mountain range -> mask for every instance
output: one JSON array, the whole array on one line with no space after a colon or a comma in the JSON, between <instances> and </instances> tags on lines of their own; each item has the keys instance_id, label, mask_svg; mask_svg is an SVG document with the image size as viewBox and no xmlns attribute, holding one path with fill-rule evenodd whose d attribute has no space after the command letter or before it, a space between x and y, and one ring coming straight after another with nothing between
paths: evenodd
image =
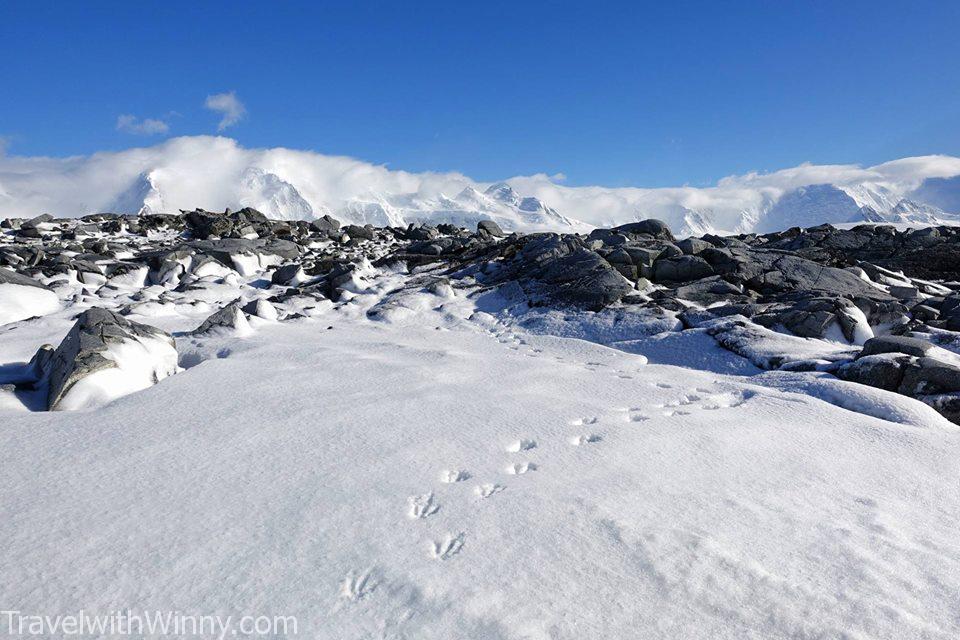
<instances>
[{"instance_id":1,"label":"mountain range","mask_svg":"<svg viewBox=\"0 0 960 640\"><path fill-rule=\"evenodd\" d=\"M712 187L638 188L566 187L560 178L540 175L515 177L498 182L481 182L457 173L409 173L349 158L281 148L248 150L230 138L199 136L171 139L157 146L67 158L0 157L0 217L30 217L43 212L68 217L106 211L123 213L166 212L202 207L212 210L250 206L278 219L313 219L328 214L350 223L401 226L413 223L449 222L469 228L488 218L507 230L540 231L581 231L654 217L664 220L678 236L718 233L766 232L797 226L806 227L824 223L960 224L960 159L949 156L927 156L901 159L866 168L853 165L805 165L769 173L753 173L725 178Z\"/></svg>"}]
</instances>

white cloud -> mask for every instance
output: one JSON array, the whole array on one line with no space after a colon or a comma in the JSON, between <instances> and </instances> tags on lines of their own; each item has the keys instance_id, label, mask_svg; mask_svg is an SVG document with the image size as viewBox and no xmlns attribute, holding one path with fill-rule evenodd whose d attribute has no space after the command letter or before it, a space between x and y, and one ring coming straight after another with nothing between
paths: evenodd
<instances>
[{"instance_id":1,"label":"white cloud","mask_svg":"<svg viewBox=\"0 0 960 640\"><path fill-rule=\"evenodd\" d=\"M218 124L218 131L222 131L229 127L238 123L246 114L246 110L243 104L236 96L234 91L210 95L206 98L205 107L212 111L222 114L222 118Z\"/></svg>"},{"instance_id":2,"label":"white cloud","mask_svg":"<svg viewBox=\"0 0 960 640\"><path fill-rule=\"evenodd\" d=\"M453 197L468 185L483 191L490 183L478 182L460 173L411 173L346 157L282 148L246 149L230 138L210 136L175 137L153 146L65 158L0 156L0 217L29 217L44 212L72 216L106 210L143 199L153 185L160 191L165 211L201 207L213 210L241 206L245 196L243 192L244 175L252 168L264 170L292 186L318 216L328 210L335 214L348 202L406 195L413 199L432 199L442 194ZM537 197L566 216L594 225L612 225L647 217L660 217L674 226L688 208L710 212L720 229L732 230L746 218L763 213L787 191L803 185L830 183L842 186L864 185L902 195L914 189L926 178L960 175L960 157L925 156L892 161L871 167L852 165L804 165L771 173L730 176L709 187L641 188L571 187L556 183L557 175L518 176L507 180L521 195Z\"/></svg>"},{"instance_id":3,"label":"white cloud","mask_svg":"<svg viewBox=\"0 0 960 640\"><path fill-rule=\"evenodd\" d=\"M169 125L162 120L147 118L140 121L136 116L129 114L124 114L117 117L116 130L137 135L149 135L164 134L169 131Z\"/></svg>"}]
</instances>

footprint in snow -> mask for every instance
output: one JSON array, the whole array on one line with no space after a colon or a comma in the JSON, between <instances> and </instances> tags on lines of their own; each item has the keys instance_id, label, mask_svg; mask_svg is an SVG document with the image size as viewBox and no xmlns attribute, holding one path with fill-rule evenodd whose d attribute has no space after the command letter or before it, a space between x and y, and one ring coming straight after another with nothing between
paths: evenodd
<instances>
[{"instance_id":1,"label":"footprint in snow","mask_svg":"<svg viewBox=\"0 0 960 640\"><path fill-rule=\"evenodd\" d=\"M482 498L488 498L494 494L504 490L506 486L494 483L486 483L478 486L475 489L475 493Z\"/></svg>"},{"instance_id":2,"label":"footprint in snow","mask_svg":"<svg viewBox=\"0 0 960 640\"><path fill-rule=\"evenodd\" d=\"M431 556L436 559L442 560L446 560L459 553L463 546L465 539L465 533L461 532L455 535L453 534L447 534L441 541L435 541L431 543Z\"/></svg>"},{"instance_id":3,"label":"footprint in snow","mask_svg":"<svg viewBox=\"0 0 960 640\"><path fill-rule=\"evenodd\" d=\"M344 579L341 585L340 596L345 599L356 602L362 599L371 593L376 589L378 583L371 568L363 572L355 572L351 571Z\"/></svg>"},{"instance_id":4,"label":"footprint in snow","mask_svg":"<svg viewBox=\"0 0 960 640\"><path fill-rule=\"evenodd\" d=\"M628 419L632 422L641 422L649 420L649 417L643 414L635 413L637 414L631 414Z\"/></svg>"},{"instance_id":5,"label":"footprint in snow","mask_svg":"<svg viewBox=\"0 0 960 640\"><path fill-rule=\"evenodd\" d=\"M702 406L703 409L712 410L737 407L743 404L756 394L748 390L747 392L733 392L717 394L706 397Z\"/></svg>"},{"instance_id":6,"label":"footprint in snow","mask_svg":"<svg viewBox=\"0 0 960 640\"><path fill-rule=\"evenodd\" d=\"M441 474L440 478L441 482L450 484L468 480L472 476L467 470L444 470Z\"/></svg>"},{"instance_id":7,"label":"footprint in snow","mask_svg":"<svg viewBox=\"0 0 960 640\"><path fill-rule=\"evenodd\" d=\"M581 435L574 437L570 440L571 444L575 446L581 446L587 444L600 442L603 438L601 436L594 434L588 435Z\"/></svg>"},{"instance_id":8,"label":"footprint in snow","mask_svg":"<svg viewBox=\"0 0 960 640\"><path fill-rule=\"evenodd\" d=\"M506 447L506 451L513 453L530 450L537 447L537 442L534 440L521 439L510 444Z\"/></svg>"},{"instance_id":9,"label":"footprint in snow","mask_svg":"<svg viewBox=\"0 0 960 640\"><path fill-rule=\"evenodd\" d=\"M691 413L687 411L678 410L668 410L662 414L667 417L680 416L687 416Z\"/></svg>"},{"instance_id":10,"label":"footprint in snow","mask_svg":"<svg viewBox=\"0 0 960 640\"><path fill-rule=\"evenodd\" d=\"M534 463L528 462L523 463L518 463L510 465L506 470L507 473L513 475L522 475L528 472L537 470L538 466Z\"/></svg>"},{"instance_id":11,"label":"footprint in snow","mask_svg":"<svg viewBox=\"0 0 960 640\"><path fill-rule=\"evenodd\" d=\"M439 510L440 506L434 499L434 494L431 492L418 496L411 496L408 501L409 516L414 519L422 519L434 514Z\"/></svg>"},{"instance_id":12,"label":"footprint in snow","mask_svg":"<svg viewBox=\"0 0 960 640\"><path fill-rule=\"evenodd\" d=\"M571 426L576 426L591 425L595 424L599 422L599 417L585 417L587 418L582 418L571 421Z\"/></svg>"}]
</instances>

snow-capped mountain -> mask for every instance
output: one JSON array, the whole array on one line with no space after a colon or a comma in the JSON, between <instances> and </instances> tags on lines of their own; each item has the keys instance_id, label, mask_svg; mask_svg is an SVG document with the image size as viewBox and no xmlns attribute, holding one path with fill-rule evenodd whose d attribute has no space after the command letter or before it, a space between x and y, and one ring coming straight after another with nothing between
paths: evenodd
<instances>
[{"instance_id":1,"label":"snow-capped mountain","mask_svg":"<svg viewBox=\"0 0 960 640\"><path fill-rule=\"evenodd\" d=\"M72 217L97 212L171 212L198 207L214 210L252 206L277 219L310 219L330 214L348 223L404 226L411 223L453 223L471 228L484 219L494 220L505 230L536 231L578 231L597 226L612 226L651 217L663 219L678 236L763 231L825 223L886 222L912 224L960 224L960 158L937 156L906 158L866 168L853 165L803 165L770 173L752 173L727 177L708 187L637 188L569 187L546 175L518 176L499 182L479 182L459 173L410 173L349 158L281 148L248 150L229 138L201 136L172 138L156 146L61 159L0 156L0 217L30 217L43 213Z\"/></svg>"}]
</instances>

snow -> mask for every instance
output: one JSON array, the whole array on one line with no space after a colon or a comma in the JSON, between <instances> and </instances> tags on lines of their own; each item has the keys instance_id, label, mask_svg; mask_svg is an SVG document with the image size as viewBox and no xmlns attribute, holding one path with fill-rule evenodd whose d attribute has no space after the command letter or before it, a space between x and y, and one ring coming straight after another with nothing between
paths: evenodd
<instances>
[{"instance_id":1,"label":"snow","mask_svg":"<svg viewBox=\"0 0 960 640\"><path fill-rule=\"evenodd\" d=\"M233 294L235 287L208 281L195 304L145 302L128 317L175 332L183 371L91 411L26 413L0 391L0 540L0 600L24 611L110 611L125 607L227 614L259 612L297 616L301 637L326 638L954 638L960 630L960 543L956 535L960 498L956 490L957 428L917 400L812 374L757 372L747 359L718 348L704 330L670 331L676 318L614 310L597 315L524 309L502 293L472 294L456 287L406 287L409 275L364 267L344 301L312 303L311 317L279 323L252 318L246 331L185 335ZM0 333L5 361L28 358L41 342L59 342L71 324L72 308ZM94 379L91 392L144 383L155 345L123 344L110 354L130 372L129 381ZM849 348L770 332L742 344L751 361L768 357L770 340L784 340L810 358ZM168 374L178 364L164 353ZM367 316L375 308L401 311Z\"/></svg>"},{"instance_id":2,"label":"snow","mask_svg":"<svg viewBox=\"0 0 960 640\"><path fill-rule=\"evenodd\" d=\"M42 288L9 283L0 283L0 325L3 325L36 316L43 316L54 312L60 309L60 301L56 293Z\"/></svg>"}]
</instances>

